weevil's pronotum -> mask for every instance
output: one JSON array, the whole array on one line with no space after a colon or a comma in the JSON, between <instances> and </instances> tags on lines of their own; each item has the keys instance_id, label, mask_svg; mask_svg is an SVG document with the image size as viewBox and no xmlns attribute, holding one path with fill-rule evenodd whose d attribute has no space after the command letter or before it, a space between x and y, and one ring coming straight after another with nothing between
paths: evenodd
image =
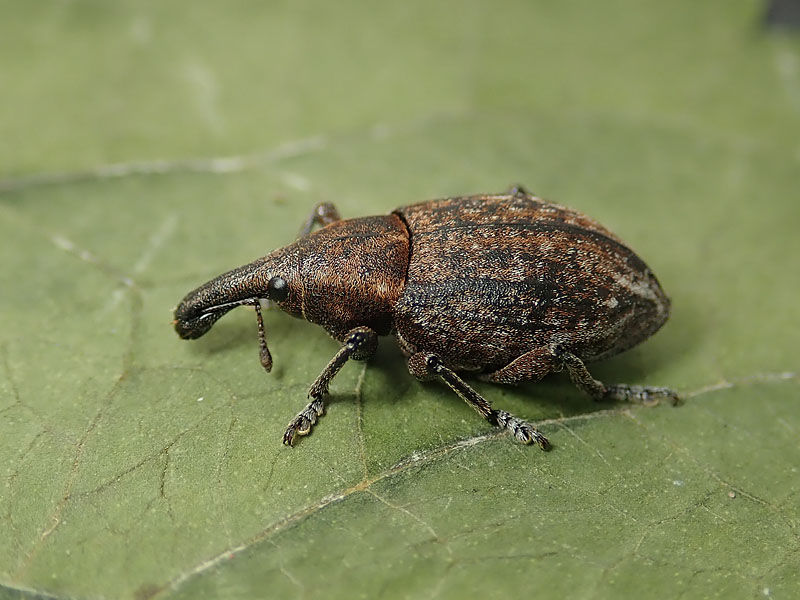
<instances>
[{"instance_id":1,"label":"weevil's pronotum","mask_svg":"<svg viewBox=\"0 0 800 600\"><path fill-rule=\"evenodd\" d=\"M265 298L293 316L318 324L343 344L309 389L309 404L288 424L282 442L291 446L299 435L307 435L323 412L323 401L331 381L348 359L363 360L374 354L379 336L393 334L407 358L409 372L419 380L440 378L492 425L510 430L519 441L547 448L548 440L531 424L493 406L457 374L474 371L484 380L508 384L537 379L565 367L574 383L593 398L644 401L665 397L678 400L669 388L603 384L591 376L584 363L612 356L637 345L658 330L668 318L670 302L647 265L612 233L584 214L541 200L517 186L504 194L447 198L399 208L388 215L342 220L333 204L318 204L297 241L249 264L222 274L188 294L176 308L174 326L181 339L195 339L205 334L219 318L236 306L251 305L256 309L261 364L269 372L273 362L266 343L260 301Z\"/></svg>"}]
</instances>

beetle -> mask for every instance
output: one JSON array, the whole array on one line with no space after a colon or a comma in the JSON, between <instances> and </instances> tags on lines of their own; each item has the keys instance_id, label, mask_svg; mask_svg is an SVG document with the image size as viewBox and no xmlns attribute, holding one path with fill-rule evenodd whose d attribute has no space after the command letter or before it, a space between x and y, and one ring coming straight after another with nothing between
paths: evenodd
<instances>
[{"instance_id":1,"label":"beetle","mask_svg":"<svg viewBox=\"0 0 800 600\"><path fill-rule=\"evenodd\" d=\"M605 384L593 378L584 364L621 353L654 334L668 318L671 303L654 275L643 261L610 231L581 213L531 195L519 185L502 194L451 197L398 208L390 214L343 220L332 203L318 204L305 223L300 239L251 263L222 274L187 294L174 311L174 327L181 339L198 339L220 318L236 306L252 305L256 312L261 365L269 372L273 363L265 337L260 300L266 300L293 316L319 325L343 344L310 387L307 406L288 423L282 442L293 446L298 436L307 435L322 414L330 382L349 359L366 360L375 352L379 336L394 334L412 375L420 380L440 378L492 425L509 430L518 441L548 449L549 441L533 425L505 411L496 409L458 374L471 372L490 382L509 384L540 379L550 372L566 370L575 385L596 400L655 401L666 396L677 403L678 395L668 388Z\"/></svg>"}]
</instances>

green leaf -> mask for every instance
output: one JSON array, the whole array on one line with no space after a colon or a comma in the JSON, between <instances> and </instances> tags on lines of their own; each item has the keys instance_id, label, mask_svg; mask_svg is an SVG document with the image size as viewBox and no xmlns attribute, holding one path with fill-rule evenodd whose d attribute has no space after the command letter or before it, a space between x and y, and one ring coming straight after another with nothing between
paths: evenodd
<instances>
[{"instance_id":1,"label":"green leaf","mask_svg":"<svg viewBox=\"0 0 800 600\"><path fill-rule=\"evenodd\" d=\"M797 174L800 170L800 44L793 34L766 31L756 2L558 3L263 4L238 0L224 4L82 1L7 3L0 27L0 132L0 249L6 262L0 281L0 429L0 598L493 597L797 597L800 593L800 404ZM314 203L334 201L346 217L373 214L433 197L500 190L515 182L595 217L626 240L653 268L673 301L673 316L658 336L622 356L590 367L602 381L675 386L686 399L678 408L591 404L561 374L515 388L474 383L495 405L540 424L555 448L545 454L493 430L443 385L413 380L393 339L385 338L370 365L349 363L334 381L326 416L294 449L279 443L286 422L304 406L306 389L338 347L321 329L273 310L264 315L275 367L268 376L259 365L255 321L251 310L235 309L198 342L183 342L173 333L171 310L186 292L217 274L290 242Z\"/></svg>"}]
</instances>

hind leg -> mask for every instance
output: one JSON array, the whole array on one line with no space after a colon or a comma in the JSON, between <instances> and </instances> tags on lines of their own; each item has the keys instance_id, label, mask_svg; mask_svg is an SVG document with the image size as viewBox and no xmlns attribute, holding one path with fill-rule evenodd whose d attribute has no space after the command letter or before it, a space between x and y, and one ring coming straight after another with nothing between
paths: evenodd
<instances>
[{"instance_id":1,"label":"hind leg","mask_svg":"<svg viewBox=\"0 0 800 600\"><path fill-rule=\"evenodd\" d=\"M669 398L673 404L677 404L679 400L678 394L669 388L663 387L651 387L622 384L606 385L591 376L583 361L576 355L561 348L555 348L554 353L567 369L574 384L597 401L608 400L617 400L650 404L655 404L662 398Z\"/></svg>"},{"instance_id":2,"label":"hind leg","mask_svg":"<svg viewBox=\"0 0 800 600\"><path fill-rule=\"evenodd\" d=\"M493 372L481 374L480 378L487 381L504 384L512 384L524 381L536 381L553 371L561 370L563 364L548 347L541 347L523 354L507 365Z\"/></svg>"},{"instance_id":3,"label":"hind leg","mask_svg":"<svg viewBox=\"0 0 800 600\"><path fill-rule=\"evenodd\" d=\"M539 380L550 372L559 371L566 367L571 379L576 386L597 401L612 400L647 403L656 403L662 398L668 398L675 404L678 400L677 393L666 387L648 387L623 384L607 385L592 377L584 363L579 357L559 346L538 348L522 355L501 369L481 376L484 380L505 384Z\"/></svg>"}]
</instances>

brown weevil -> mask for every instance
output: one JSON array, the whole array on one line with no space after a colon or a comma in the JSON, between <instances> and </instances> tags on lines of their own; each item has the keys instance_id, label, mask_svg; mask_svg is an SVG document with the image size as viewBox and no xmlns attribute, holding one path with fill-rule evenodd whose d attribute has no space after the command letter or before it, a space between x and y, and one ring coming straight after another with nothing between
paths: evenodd
<instances>
[{"instance_id":1,"label":"brown weevil","mask_svg":"<svg viewBox=\"0 0 800 600\"><path fill-rule=\"evenodd\" d=\"M507 384L540 379L548 373L566 368L573 382L595 400L649 401L664 397L677 401L677 395L668 388L604 384L591 376L584 363L607 358L637 345L658 330L667 320L671 303L647 265L612 233L582 213L534 197L518 186L503 194L447 198L399 208L388 215L342 220L333 204L319 204L308 219L299 240L251 263L218 276L187 295L176 308L174 326L181 339L195 339L206 333L219 318L238 305L254 306L257 318L261 364L269 372L273 363L265 339L260 300L268 300L291 315L318 324L343 345L309 388L309 403L288 425L282 441L291 446L299 435L307 435L323 412L323 399L333 378L349 359L365 360L375 352L378 336L393 334L407 359L409 372L419 380L440 378L492 425L510 430L519 441L548 447L548 441L533 425L494 407L456 373L475 372L484 380Z\"/></svg>"}]
</instances>

